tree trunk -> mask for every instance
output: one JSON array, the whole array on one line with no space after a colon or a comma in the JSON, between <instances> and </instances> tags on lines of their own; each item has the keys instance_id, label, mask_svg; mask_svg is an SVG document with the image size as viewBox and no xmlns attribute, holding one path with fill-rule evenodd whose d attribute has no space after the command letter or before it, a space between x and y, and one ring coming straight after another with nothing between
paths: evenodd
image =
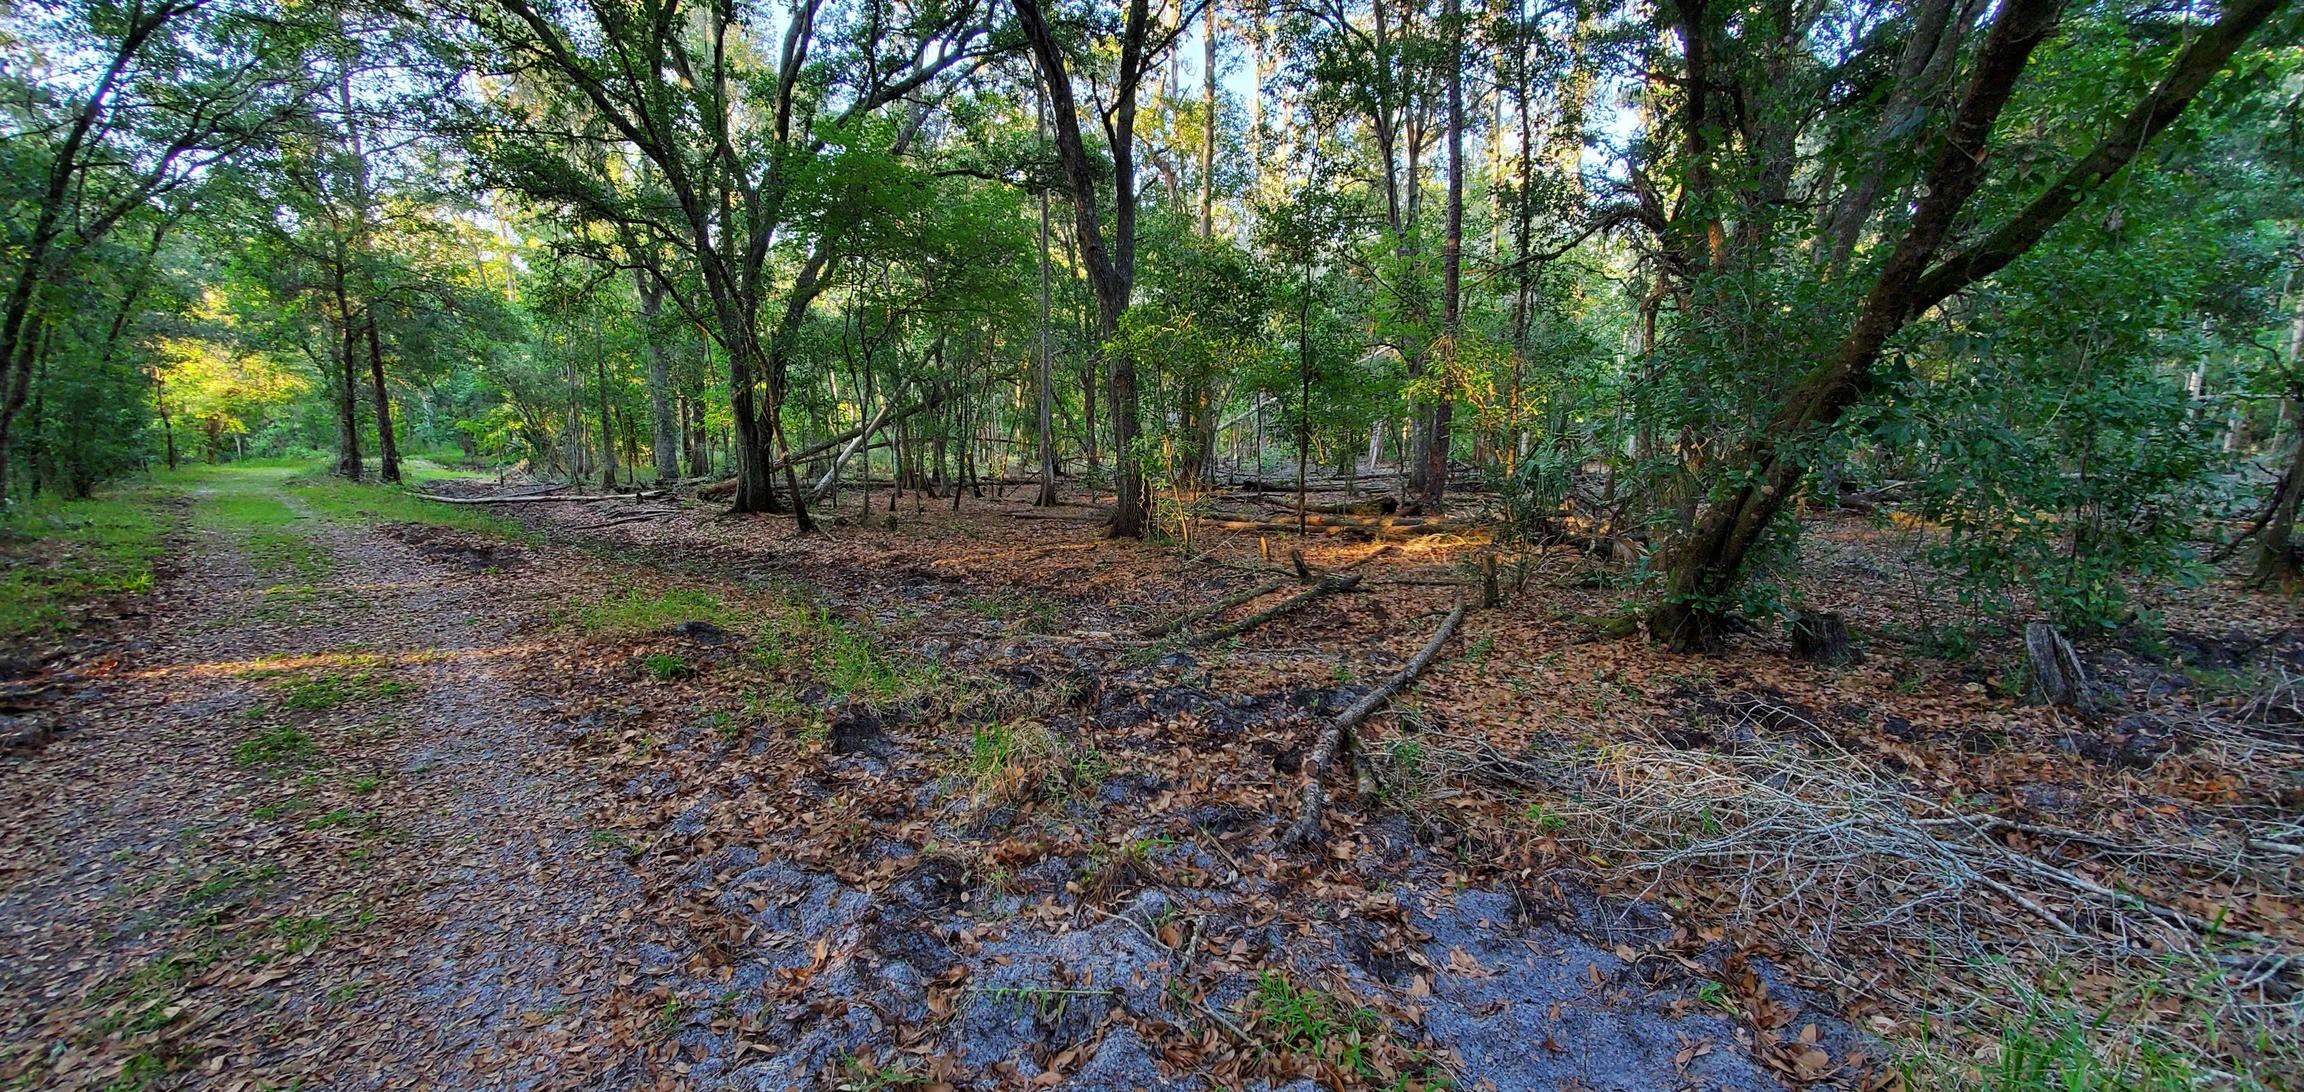
<instances>
[{"instance_id":1,"label":"tree trunk","mask_svg":"<svg viewBox=\"0 0 2304 1092\"><path fill-rule=\"evenodd\" d=\"M379 481L396 484L401 481L400 460L393 428L389 397L376 318L372 306L363 321L367 348L380 461Z\"/></svg>"},{"instance_id":2,"label":"tree trunk","mask_svg":"<svg viewBox=\"0 0 2304 1092\"><path fill-rule=\"evenodd\" d=\"M358 375L355 361L358 332L353 323L344 283L343 268L340 262L336 267L333 282L339 329L337 386L340 448L337 473L351 481L361 481L364 470L357 429Z\"/></svg>"},{"instance_id":3,"label":"tree trunk","mask_svg":"<svg viewBox=\"0 0 2304 1092\"><path fill-rule=\"evenodd\" d=\"M1451 44L1451 62L1446 66L1448 83L1446 133L1448 167L1443 264L1443 325L1446 350L1440 365L1443 370L1441 390L1428 414L1423 469L1423 504L1427 513L1437 515L1443 511L1447 481L1452 404L1445 387L1454 374L1461 328L1461 283L1465 173L1463 161L1463 33L1460 0L1448 0L1445 7L1446 33Z\"/></svg>"},{"instance_id":4,"label":"tree trunk","mask_svg":"<svg viewBox=\"0 0 2304 1092\"><path fill-rule=\"evenodd\" d=\"M680 434L674 411L674 397L670 355L656 329L661 307L662 288L646 270L636 270L637 289L645 337L652 427L651 452L658 482L667 484L679 478Z\"/></svg>"},{"instance_id":5,"label":"tree trunk","mask_svg":"<svg viewBox=\"0 0 2304 1092\"><path fill-rule=\"evenodd\" d=\"M2291 389L2281 418L2291 424L2287 438L2291 446L2289 461L2276 486L2258 542L2253 578L2257 585L2287 589L2298 585L2300 574L2292 539L2300 495L2304 497L2304 386ZM2304 291L2297 292L2288 345L2289 368L2293 383L2304 383Z\"/></svg>"},{"instance_id":6,"label":"tree trunk","mask_svg":"<svg viewBox=\"0 0 2304 1092\"><path fill-rule=\"evenodd\" d=\"M1100 339L1109 344L1129 306L1133 277L1137 201L1133 139L1137 88L1152 59L1145 53L1151 25L1148 0L1129 0L1121 44L1120 68L1108 117L1114 184L1114 224L1109 243L1100 224L1095 166L1087 155L1063 51L1044 20L1037 0L1012 0L1021 28L1033 52L1047 94L1059 152L1075 212L1075 236L1097 300ZM1135 448L1140 428L1135 363L1127 352L1107 350L1107 382L1113 427L1115 507L1110 533L1115 537L1142 538L1150 526L1150 498Z\"/></svg>"}]
</instances>

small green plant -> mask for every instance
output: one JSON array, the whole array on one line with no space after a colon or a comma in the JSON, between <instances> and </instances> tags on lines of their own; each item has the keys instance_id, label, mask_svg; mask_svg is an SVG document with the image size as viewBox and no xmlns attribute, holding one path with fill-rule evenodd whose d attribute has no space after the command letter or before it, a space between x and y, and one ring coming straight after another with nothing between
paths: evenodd
<instances>
[{"instance_id":1,"label":"small green plant","mask_svg":"<svg viewBox=\"0 0 2304 1092\"><path fill-rule=\"evenodd\" d=\"M672 681L690 678L696 673L693 665L683 657L674 654L658 652L647 655L643 660L643 666L649 674L660 680Z\"/></svg>"},{"instance_id":2,"label":"small green plant","mask_svg":"<svg viewBox=\"0 0 2304 1092\"><path fill-rule=\"evenodd\" d=\"M277 767L306 758L315 753L316 749L311 739L300 730L292 726L280 726L262 730L254 737L243 741L234 748L234 759L239 765L253 767Z\"/></svg>"},{"instance_id":3,"label":"small green plant","mask_svg":"<svg viewBox=\"0 0 2304 1092\"><path fill-rule=\"evenodd\" d=\"M895 1064L884 1065L869 1057L844 1052L840 1055L833 1087L841 1092L893 1092L924 1087L927 1083L926 1079Z\"/></svg>"},{"instance_id":4,"label":"small green plant","mask_svg":"<svg viewBox=\"0 0 2304 1092\"><path fill-rule=\"evenodd\" d=\"M414 689L410 683L391 676L380 657L357 655L341 658L342 671L296 672L265 668L243 673L242 678L275 679L276 707L286 710L312 712L324 711L345 704L400 696Z\"/></svg>"},{"instance_id":5,"label":"small green plant","mask_svg":"<svg viewBox=\"0 0 2304 1092\"><path fill-rule=\"evenodd\" d=\"M354 778L350 784L350 788L356 793L365 794L372 793L378 790L382 782L382 777L378 775L362 775Z\"/></svg>"},{"instance_id":6,"label":"small green plant","mask_svg":"<svg viewBox=\"0 0 2304 1092\"><path fill-rule=\"evenodd\" d=\"M1565 821L1557 812L1551 810L1541 801L1529 803L1525 816L1537 832L1548 834L1564 829Z\"/></svg>"},{"instance_id":7,"label":"small green plant","mask_svg":"<svg viewBox=\"0 0 2304 1092\"><path fill-rule=\"evenodd\" d=\"M301 952L313 950L326 941L335 931L335 925L326 915L286 915L273 920L267 931L285 942L290 949Z\"/></svg>"},{"instance_id":8,"label":"small green plant","mask_svg":"<svg viewBox=\"0 0 2304 1092\"><path fill-rule=\"evenodd\" d=\"M1009 1007L1018 1015L1030 1014L1044 1023L1059 1021L1077 998L1110 998L1114 992L1108 988L1070 988L1036 985L981 987L974 991L978 996Z\"/></svg>"},{"instance_id":9,"label":"small green plant","mask_svg":"<svg viewBox=\"0 0 2304 1092\"><path fill-rule=\"evenodd\" d=\"M1722 982L1708 980L1699 984L1696 993L1696 998L1699 1003L1716 1008L1732 1016L1737 1012L1735 1001L1730 997L1726 986Z\"/></svg>"},{"instance_id":10,"label":"small green plant","mask_svg":"<svg viewBox=\"0 0 2304 1092\"><path fill-rule=\"evenodd\" d=\"M635 853L637 848L629 836L622 831L611 828L597 828L587 834L587 841L596 847L613 850L625 854Z\"/></svg>"},{"instance_id":11,"label":"small green plant","mask_svg":"<svg viewBox=\"0 0 2304 1092\"><path fill-rule=\"evenodd\" d=\"M996 722L979 726L971 736L969 750L961 762L962 772L974 782L975 795L980 799L1016 802L1037 796L1051 798L1092 791L1113 769L1109 757L1087 740L1067 741L1038 722Z\"/></svg>"},{"instance_id":12,"label":"small green plant","mask_svg":"<svg viewBox=\"0 0 2304 1092\"><path fill-rule=\"evenodd\" d=\"M139 1092L152 1086L166 1076L169 1069L165 1059L158 1054L147 1051L138 1053L128 1058L117 1075L103 1086L104 1092Z\"/></svg>"},{"instance_id":13,"label":"small green plant","mask_svg":"<svg viewBox=\"0 0 2304 1092\"><path fill-rule=\"evenodd\" d=\"M1297 985L1283 971L1269 968L1260 974L1250 998L1250 1030L1274 1049L1323 1059L1366 1078L1377 1076L1372 1054L1373 1040L1385 1027L1382 1015L1371 1008L1350 1004L1317 988Z\"/></svg>"},{"instance_id":14,"label":"small green plant","mask_svg":"<svg viewBox=\"0 0 2304 1092\"><path fill-rule=\"evenodd\" d=\"M204 880L185 896L187 901L196 904L218 900L243 888L259 886L279 876L283 870L276 862L264 862L251 866L227 862Z\"/></svg>"},{"instance_id":15,"label":"small green plant","mask_svg":"<svg viewBox=\"0 0 2304 1092\"><path fill-rule=\"evenodd\" d=\"M269 819L278 818L310 807L313 803L310 799L299 794L292 794L251 808L249 814L252 819Z\"/></svg>"},{"instance_id":16,"label":"small green plant","mask_svg":"<svg viewBox=\"0 0 2304 1092\"><path fill-rule=\"evenodd\" d=\"M305 825L306 829L319 830L368 827L378 822L373 814L359 812L347 807L338 807L306 821Z\"/></svg>"},{"instance_id":17,"label":"small green plant","mask_svg":"<svg viewBox=\"0 0 2304 1092\"><path fill-rule=\"evenodd\" d=\"M1059 623L1059 607L1055 601L1032 591L1012 591L997 595L981 595L972 597L965 603L968 610L983 617L1007 622L1012 630L1025 633L1042 634L1055 632Z\"/></svg>"},{"instance_id":18,"label":"small green plant","mask_svg":"<svg viewBox=\"0 0 2304 1092\"><path fill-rule=\"evenodd\" d=\"M1427 766L1426 749L1420 741L1412 738L1397 738L1386 742L1384 749L1385 762L1381 790L1383 796L1397 806L1410 805L1422 799L1430 787L1433 778Z\"/></svg>"}]
</instances>

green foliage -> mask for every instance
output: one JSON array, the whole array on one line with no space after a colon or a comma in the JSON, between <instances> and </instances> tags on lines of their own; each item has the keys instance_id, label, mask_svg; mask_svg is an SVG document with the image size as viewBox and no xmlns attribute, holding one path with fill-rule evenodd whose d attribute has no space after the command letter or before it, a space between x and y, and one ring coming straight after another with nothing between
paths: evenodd
<instances>
[{"instance_id":1,"label":"green foliage","mask_svg":"<svg viewBox=\"0 0 2304 1092\"><path fill-rule=\"evenodd\" d=\"M153 560L162 552L165 522L155 511L151 493L126 492L80 500L41 499L0 517L0 631L0 644L77 627L75 608L101 597L147 591L153 583Z\"/></svg>"},{"instance_id":2,"label":"green foliage","mask_svg":"<svg viewBox=\"0 0 2304 1092\"><path fill-rule=\"evenodd\" d=\"M1383 1017L1377 1010L1349 1003L1315 987L1299 986L1280 970L1268 969L1259 974L1249 1000L1251 1034L1261 1035L1274 1049L1317 1057L1365 1078L1377 1076L1372 1053L1373 1039L1385 1028Z\"/></svg>"}]
</instances>

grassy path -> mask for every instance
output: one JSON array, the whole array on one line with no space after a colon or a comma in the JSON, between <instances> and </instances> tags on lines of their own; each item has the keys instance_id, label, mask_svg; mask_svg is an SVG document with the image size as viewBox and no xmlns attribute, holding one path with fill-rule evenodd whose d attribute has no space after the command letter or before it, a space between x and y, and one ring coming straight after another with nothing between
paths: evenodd
<instances>
[{"instance_id":1,"label":"grassy path","mask_svg":"<svg viewBox=\"0 0 2304 1092\"><path fill-rule=\"evenodd\" d=\"M553 1050L581 1028L585 1005L609 985L598 923L631 882L582 826L586 786L538 764L532 725L548 703L498 673L516 647L521 605L484 597L469 571L432 561L363 523L328 516L392 499L343 486L291 487L286 469L217 470L184 479L191 512L176 573L156 594L150 644L89 694L74 731L9 770L0 799L14 820L0 839L0 1078L35 1087L559 1087L607 1079L616 1059Z\"/></svg>"}]
</instances>

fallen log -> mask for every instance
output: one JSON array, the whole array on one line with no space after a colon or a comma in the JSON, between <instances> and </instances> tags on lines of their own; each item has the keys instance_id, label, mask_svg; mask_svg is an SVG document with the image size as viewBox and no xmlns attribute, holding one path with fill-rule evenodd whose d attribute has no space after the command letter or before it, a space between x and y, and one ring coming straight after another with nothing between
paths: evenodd
<instances>
[{"instance_id":1,"label":"fallen log","mask_svg":"<svg viewBox=\"0 0 2304 1092\"><path fill-rule=\"evenodd\" d=\"M1192 645L1204 645L1231 638L1298 610L1327 595L1354 589L1363 581L1359 574L1324 577L1310 588L1274 606L1191 639L1186 643Z\"/></svg>"},{"instance_id":2,"label":"fallen log","mask_svg":"<svg viewBox=\"0 0 2304 1092\"><path fill-rule=\"evenodd\" d=\"M677 513L678 509L662 509L619 515L603 521L573 528L578 531L594 531L621 525L649 520L660 519Z\"/></svg>"},{"instance_id":3,"label":"fallen log","mask_svg":"<svg viewBox=\"0 0 2304 1092\"><path fill-rule=\"evenodd\" d=\"M1341 517L1320 517L1306 519L1304 529L1307 534L1327 536L1362 534L1373 536L1417 537L1448 534L1470 534L1481 529L1476 525L1462 522L1401 518L1361 521L1347 520ZM1203 530L1244 531L1265 534L1295 534L1299 529L1295 521L1227 520L1209 520L1201 524Z\"/></svg>"},{"instance_id":4,"label":"fallen log","mask_svg":"<svg viewBox=\"0 0 2304 1092\"><path fill-rule=\"evenodd\" d=\"M417 490L408 490L409 495L436 502L452 504L584 503L594 503L619 500L631 501L662 498L667 493L662 490L653 490L631 493L594 494L562 496L558 495L530 495L467 497L442 496Z\"/></svg>"},{"instance_id":5,"label":"fallen log","mask_svg":"<svg viewBox=\"0 0 2304 1092\"><path fill-rule=\"evenodd\" d=\"M1388 495L1371 500L1342 503L1306 504L1303 510L1310 515L1374 517L1396 515L1400 507L1396 499ZM1296 512L1296 506L1288 499L1258 493L1250 498L1266 505L1290 514Z\"/></svg>"},{"instance_id":6,"label":"fallen log","mask_svg":"<svg viewBox=\"0 0 2304 1092\"><path fill-rule=\"evenodd\" d=\"M1274 581L1226 598L1220 602L1188 611L1174 618L1147 628L1143 632L1144 637L1155 638L1168 636L1194 623L1235 608L1249 601L1277 591L1286 586L1285 581Z\"/></svg>"},{"instance_id":7,"label":"fallen log","mask_svg":"<svg viewBox=\"0 0 2304 1092\"><path fill-rule=\"evenodd\" d=\"M1447 616L1435 634L1411 662L1341 714L1322 732L1308 761L1308 779L1302 791L1300 816L1283 837L1286 845L1305 846L1318 840L1322 832L1322 817L1327 800L1323 777L1339 753L1348 749L1352 730L1425 670L1459 625L1467 609L1461 602Z\"/></svg>"},{"instance_id":8,"label":"fallen log","mask_svg":"<svg viewBox=\"0 0 2304 1092\"><path fill-rule=\"evenodd\" d=\"M1008 518L1026 520L1043 520L1067 522L1109 522L1111 518L1110 511L1093 512L1082 514L1065 513L1042 510L1007 512Z\"/></svg>"}]
</instances>

